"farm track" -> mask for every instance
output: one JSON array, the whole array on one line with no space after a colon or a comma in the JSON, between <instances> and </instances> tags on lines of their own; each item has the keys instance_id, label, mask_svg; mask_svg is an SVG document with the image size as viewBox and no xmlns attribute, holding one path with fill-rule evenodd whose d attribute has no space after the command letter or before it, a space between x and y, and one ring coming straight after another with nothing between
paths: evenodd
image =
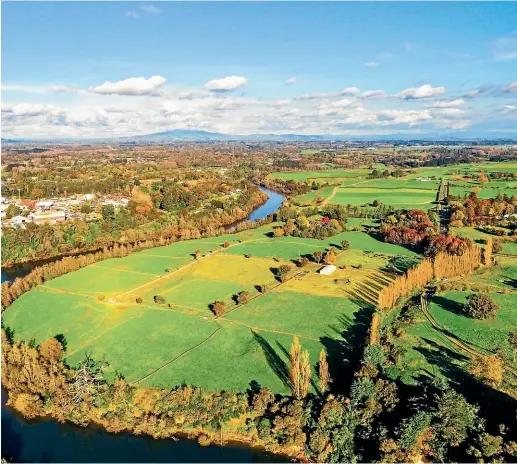
<instances>
[{"instance_id":1,"label":"farm track","mask_svg":"<svg viewBox=\"0 0 517 464\"><path fill-rule=\"evenodd\" d=\"M432 295L433 294L428 291L422 294L420 299L422 312L428 320L432 327L436 330L448 340L461 350L467 353L472 357L478 356L479 357L484 357L495 354L491 351L486 349L479 350L474 348L459 338L453 335L449 335L448 331L439 325L430 312L428 306L429 300ZM505 361L503 360L504 370L517 378L517 371Z\"/></svg>"},{"instance_id":2,"label":"farm track","mask_svg":"<svg viewBox=\"0 0 517 464\"><path fill-rule=\"evenodd\" d=\"M145 376L131 383L131 385L135 385L147 379L155 374L161 370L167 367L190 352L196 349L201 346L215 336L222 328L215 322L217 326L216 330L206 338L197 344L191 347L173 358L152 372Z\"/></svg>"}]
</instances>

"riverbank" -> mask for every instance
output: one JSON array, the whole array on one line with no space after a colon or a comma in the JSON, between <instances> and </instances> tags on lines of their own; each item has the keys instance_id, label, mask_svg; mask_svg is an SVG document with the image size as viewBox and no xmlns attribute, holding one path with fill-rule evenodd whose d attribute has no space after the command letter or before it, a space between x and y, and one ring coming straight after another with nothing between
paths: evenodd
<instances>
[{"instance_id":1,"label":"riverbank","mask_svg":"<svg viewBox=\"0 0 517 464\"><path fill-rule=\"evenodd\" d=\"M72 462L76 463L99 462L122 463L157 462L161 463L172 462L289 462L287 458L270 454L242 443L229 441L223 446L200 446L195 440L186 438L173 439L158 439L145 435L138 436L128 432L110 433L100 426L91 425L87 427L83 427L68 423L60 423L50 418L25 419L22 415L6 405L7 393L2 387L2 456L9 462Z\"/></svg>"}]
</instances>

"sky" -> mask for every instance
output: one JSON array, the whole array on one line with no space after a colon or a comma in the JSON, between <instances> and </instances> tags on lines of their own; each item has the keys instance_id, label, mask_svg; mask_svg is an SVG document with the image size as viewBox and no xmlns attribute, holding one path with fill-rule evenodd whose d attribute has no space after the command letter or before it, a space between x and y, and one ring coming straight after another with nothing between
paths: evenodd
<instances>
[{"instance_id":1,"label":"sky","mask_svg":"<svg viewBox=\"0 0 517 464\"><path fill-rule=\"evenodd\" d=\"M276 133L355 135L476 133L517 135L517 2L450 2L446 3L280 2L184 2L1 2L2 138L118 137L181 129L203 130L231 134L263 134Z\"/></svg>"}]
</instances>

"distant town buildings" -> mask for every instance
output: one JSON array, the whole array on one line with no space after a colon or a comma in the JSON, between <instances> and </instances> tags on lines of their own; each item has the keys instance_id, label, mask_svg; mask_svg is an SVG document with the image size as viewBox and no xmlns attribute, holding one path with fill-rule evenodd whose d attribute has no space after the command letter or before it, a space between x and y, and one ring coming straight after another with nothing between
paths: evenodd
<instances>
[{"instance_id":1,"label":"distant town buildings","mask_svg":"<svg viewBox=\"0 0 517 464\"><path fill-rule=\"evenodd\" d=\"M13 198L1 197L0 202L2 225L18 228L24 228L27 223L41 224L62 222L67 220L82 219L88 221L97 220L99 216L96 212L87 213L81 210L82 205L87 204L93 212L99 206L110 205L116 208L124 208L128 206L129 202L129 198L113 198L106 196L102 199L91 193L92 194L77 195L74 197L43 199L35 202ZM7 217L9 206L17 207L20 214L17 214L9 219Z\"/></svg>"}]
</instances>

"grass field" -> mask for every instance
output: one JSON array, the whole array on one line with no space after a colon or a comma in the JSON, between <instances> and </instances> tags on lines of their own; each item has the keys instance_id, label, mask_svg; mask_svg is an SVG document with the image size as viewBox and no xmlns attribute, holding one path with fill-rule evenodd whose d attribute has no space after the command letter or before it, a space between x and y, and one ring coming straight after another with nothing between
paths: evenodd
<instances>
[{"instance_id":1,"label":"grass field","mask_svg":"<svg viewBox=\"0 0 517 464\"><path fill-rule=\"evenodd\" d=\"M351 204L352 205L361 205L370 204L376 200L385 204L399 208L412 209L410 208L429 209L434 207L433 200L434 202L437 193L433 190L400 188L394 189L384 189L361 187L349 187L345 188L340 188L330 202L343 205Z\"/></svg>"},{"instance_id":2,"label":"grass field","mask_svg":"<svg viewBox=\"0 0 517 464\"><path fill-rule=\"evenodd\" d=\"M3 315L4 324L14 330L15 338L39 342L62 333L66 341L66 360L72 366L77 365L87 352L97 359L105 356L109 364L108 379L122 373L128 381L165 388L185 382L207 388L245 390L253 379L279 393L289 392L286 377L289 348L295 335L299 337L303 347L310 352L314 376L320 349L326 349L336 365L343 356L352 356L362 345L371 311L366 303L354 297L355 287L368 285L372 276L390 261L403 255L410 261L419 256L401 247L378 241L362 232L346 232L324 241L287 237L269 238L273 226L269 225L252 230L222 237L187 241L136 253L126 257L107 260L52 280L20 297ZM351 241L351 248L338 254L338 263L344 267L331 276L322 276L316 272L321 266L314 263L295 272L305 272L280 285L272 271L282 264L317 250L325 250L344 239ZM215 300L225 300L229 312L216 320L208 307ZM246 305L237 305L233 298L244 289L251 292L252 300ZM261 296L254 287L259 284L269 284L270 291ZM163 295L167 304L155 304L154 295ZM203 257L196 262L194 250L200 250ZM367 220L357 220L352 225L372 222ZM136 303L136 297L143 298L143 303ZM226 240L231 247L221 247Z\"/></svg>"}]
</instances>

